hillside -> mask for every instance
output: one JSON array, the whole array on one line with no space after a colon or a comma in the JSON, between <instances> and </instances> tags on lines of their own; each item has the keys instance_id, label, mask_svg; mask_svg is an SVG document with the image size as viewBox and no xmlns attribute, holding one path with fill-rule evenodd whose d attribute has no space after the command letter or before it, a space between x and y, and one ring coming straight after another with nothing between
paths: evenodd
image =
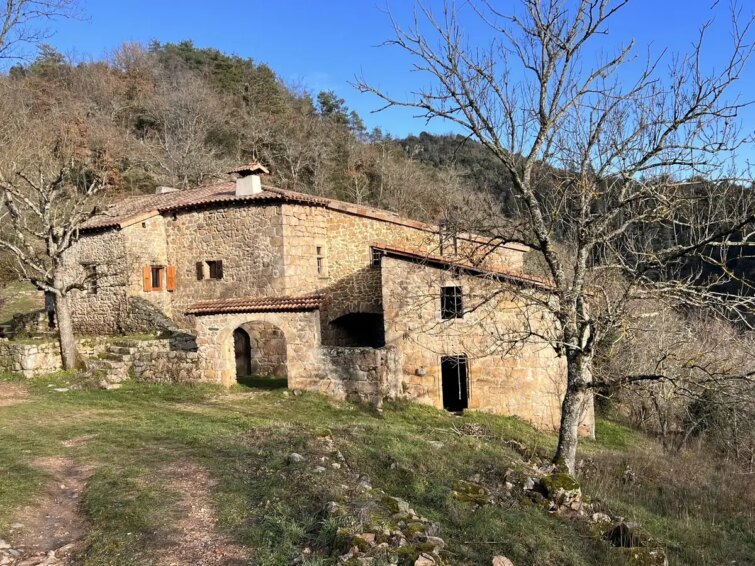
<instances>
[{"instance_id":1,"label":"hillside","mask_svg":"<svg viewBox=\"0 0 755 566\"><path fill-rule=\"evenodd\" d=\"M434 220L450 208L457 207L468 196L456 179L437 166L430 166L408 157L403 148L378 130L367 132L360 118L332 91L312 93L288 85L267 65L212 49L200 49L188 41L176 44L122 45L103 60L72 62L46 45L31 64L13 66L7 75L0 75L0 113L17 117L15 121L0 130L0 139L6 149L0 159L25 159L8 148L27 148L29 143L74 145L76 159L92 171L106 174L110 198L152 192L159 184L182 189L225 178L227 170L249 160L265 162L271 172L271 183L285 188L378 206L424 220Z\"/></svg>"},{"instance_id":2,"label":"hillside","mask_svg":"<svg viewBox=\"0 0 755 566\"><path fill-rule=\"evenodd\" d=\"M29 382L0 378L0 529L7 541L0 554L23 544L27 554L61 548L57 558L86 566L144 564L239 564L250 557L255 564L335 564L353 545L373 553L370 532L389 530L386 555L410 564L418 552L444 541L440 555L446 565L489 564L494 556L505 555L516 564L630 564L639 551L625 552L599 537L604 528L590 520L593 512L640 522L650 537L666 550L671 564L748 564L755 553L755 501L750 478L708 458L702 450L666 456L652 440L607 420L598 421L598 441L583 444L579 479L583 493L582 513L554 505L527 484L552 450L555 439L517 420L472 413L459 417L416 405L390 404L380 416L363 406L339 403L311 394L293 395L269 381L227 391L204 386L127 385L113 392L93 389L66 374ZM411 508L405 523L375 513L393 505ZM393 530L407 538L402 550L392 545Z\"/></svg>"}]
</instances>

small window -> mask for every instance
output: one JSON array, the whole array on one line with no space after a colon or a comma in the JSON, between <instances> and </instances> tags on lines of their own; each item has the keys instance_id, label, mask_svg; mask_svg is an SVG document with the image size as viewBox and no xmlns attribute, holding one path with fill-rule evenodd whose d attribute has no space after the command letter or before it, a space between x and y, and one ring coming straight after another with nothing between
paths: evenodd
<instances>
[{"instance_id":1,"label":"small window","mask_svg":"<svg viewBox=\"0 0 755 566\"><path fill-rule=\"evenodd\" d=\"M163 290L164 271L164 267L158 266L152 266L151 269L151 284L152 290Z\"/></svg>"},{"instance_id":2,"label":"small window","mask_svg":"<svg viewBox=\"0 0 755 566\"><path fill-rule=\"evenodd\" d=\"M373 247L371 250L371 267L380 267L382 260L382 251Z\"/></svg>"},{"instance_id":3,"label":"small window","mask_svg":"<svg viewBox=\"0 0 755 566\"><path fill-rule=\"evenodd\" d=\"M96 295L98 291L97 269L95 265L89 264L83 266L85 271L84 288L87 294Z\"/></svg>"},{"instance_id":4,"label":"small window","mask_svg":"<svg viewBox=\"0 0 755 566\"><path fill-rule=\"evenodd\" d=\"M218 260L214 260L212 261L207 261L208 271L209 278L219 280L223 278L223 265L222 261Z\"/></svg>"},{"instance_id":5,"label":"small window","mask_svg":"<svg viewBox=\"0 0 755 566\"><path fill-rule=\"evenodd\" d=\"M223 264L222 260L209 260L205 261L201 261L196 263L197 280L205 280L209 279L214 280L223 280Z\"/></svg>"},{"instance_id":6,"label":"small window","mask_svg":"<svg viewBox=\"0 0 755 566\"><path fill-rule=\"evenodd\" d=\"M326 261L324 247L322 246L316 246L316 263L317 271L318 275L323 276L327 276L326 269Z\"/></svg>"},{"instance_id":7,"label":"small window","mask_svg":"<svg viewBox=\"0 0 755 566\"><path fill-rule=\"evenodd\" d=\"M463 317L463 305L462 288L459 286L445 286L441 288L441 318L445 320Z\"/></svg>"}]
</instances>

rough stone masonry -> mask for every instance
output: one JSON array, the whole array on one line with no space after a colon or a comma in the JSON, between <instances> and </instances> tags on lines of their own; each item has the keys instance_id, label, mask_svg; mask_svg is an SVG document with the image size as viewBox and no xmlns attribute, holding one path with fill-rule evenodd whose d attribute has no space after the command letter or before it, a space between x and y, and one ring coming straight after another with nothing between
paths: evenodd
<instances>
[{"instance_id":1,"label":"rough stone masonry","mask_svg":"<svg viewBox=\"0 0 755 566\"><path fill-rule=\"evenodd\" d=\"M181 362L175 378L233 384L242 370L288 379L288 386L378 403L384 398L404 398L451 410L472 409L519 416L542 428L556 428L566 379L565 366L544 338L555 323L548 310L549 284L522 271L526 247L462 233L452 233L384 211L249 182L249 177L262 175L265 169L253 163L234 170L235 180L188 190L133 197L117 203L89 221L65 262L71 276L94 272L95 281L73 299L73 318L79 333L112 335L149 332L190 334L196 346L188 357L176 348L136 360L139 376L165 380L170 358ZM592 405L586 406L582 433L593 433Z\"/></svg>"}]
</instances>

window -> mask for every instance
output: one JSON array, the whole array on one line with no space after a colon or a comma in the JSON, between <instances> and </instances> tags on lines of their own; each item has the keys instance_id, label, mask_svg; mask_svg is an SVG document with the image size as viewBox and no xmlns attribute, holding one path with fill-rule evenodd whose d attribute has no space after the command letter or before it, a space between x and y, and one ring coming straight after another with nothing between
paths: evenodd
<instances>
[{"instance_id":1,"label":"window","mask_svg":"<svg viewBox=\"0 0 755 566\"><path fill-rule=\"evenodd\" d=\"M373 247L371 250L371 267L380 267L382 259L382 251Z\"/></svg>"},{"instance_id":2,"label":"window","mask_svg":"<svg viewBox=\"0 0 755 566\"><path fill-rule=\"evenodd\" d=\"M316 263L317 271L318 275L323 276L323 277L327 275L327 270L325 254L324 247L317 245L316 248Z\"/></svg>"},{"instance_id":3,"label":"window","mask_svg":"<svg viewBox=\"0 0 755 566\"><path fill-rule=\"evenodd\" d=\"M223 260L208 260L206 261L197 262L196 266L197 276L198 280L223 280Z\"/></svg>"},{"instance_id":4,"label":"window","mask_svg":"<svg viewBox=\"0 0 755 566\"><path fill-rule=\"evenodd\" d=\"M441 288L441 318L445 320L450 319L463 317L463 305L462 288L459 286L445 286Z\"/></svg>"},{"instance_id":5,"label":"window","mask_svg":"<svg viewBox=\"0 0 755 566\"><path fill-rule=\"evenodd\" d=\"M166 290L172 293L176 288L176 270L175 266L145 266L143 269L143 289L145 292Z\"/></svg>"},{"instance_id":6,"label":"window","mask_svg":"<svg viewBox=\"0 0 755 566\"><path fill-rule=\"evenodd\" d=\"M164 268L160 266L152 266L151 269L151 286L152 290L161 290L163 287L163 282Z\"/></svg>"},{"instance_id":7,"label":"window","mask_svg":"<svg viewBox=\"0 0 755 566\"><path fill-rule=\"evenodd\" d=\"M212 261L207 261L208 270L209 278L218 280L223 278L223 265L222 261L218 260L214 260Z\"/></svg>"},{"instance_id":8,"label":"window","mask_svg":"<svg viewBox=\"0 0 755 566\"><path fill-rule=\"evenodd\" d=\"M98 286L97 273L96 266L92 264L83 265L85 273L84 284L84 288L87 293L92 295L96 295L98 291Z\"/></svg>"}]
</instances>

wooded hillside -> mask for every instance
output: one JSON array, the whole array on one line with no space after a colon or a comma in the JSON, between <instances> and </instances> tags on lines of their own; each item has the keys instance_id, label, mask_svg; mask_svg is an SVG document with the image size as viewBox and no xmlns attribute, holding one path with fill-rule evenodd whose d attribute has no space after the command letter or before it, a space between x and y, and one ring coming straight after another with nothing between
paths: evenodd
<instances>
[{"instance_id":1,"label":"wooded hillside","mask_svg":"<svg viewBox=\"0 0 755 566\"><path fill-rule=\"evenodd\" d=\"M378 130L367 132L359 116L332 92L309 93L299 87L285 84L268 66L212 49L198 49L189 40L178 44L122 45L106 59L73 63L50 47L43 47L33 64L13 66L7 75L0 77L0 113L17 116L16 123L0 134L6 144L15 138L35 135L33 128L44 122L60 137L73 136L90 165L106 169L111 193L135 194L152 192L159 185L185 188L227 177L225 172L242 161L259 160L271 169L273 183L282 187L382 207L425 220L435 220L465 201L465 179L445 167L412 157L412 145L397 143ZM485 183L494 190L496 183Z\"/></svg>"}]
</instances>

